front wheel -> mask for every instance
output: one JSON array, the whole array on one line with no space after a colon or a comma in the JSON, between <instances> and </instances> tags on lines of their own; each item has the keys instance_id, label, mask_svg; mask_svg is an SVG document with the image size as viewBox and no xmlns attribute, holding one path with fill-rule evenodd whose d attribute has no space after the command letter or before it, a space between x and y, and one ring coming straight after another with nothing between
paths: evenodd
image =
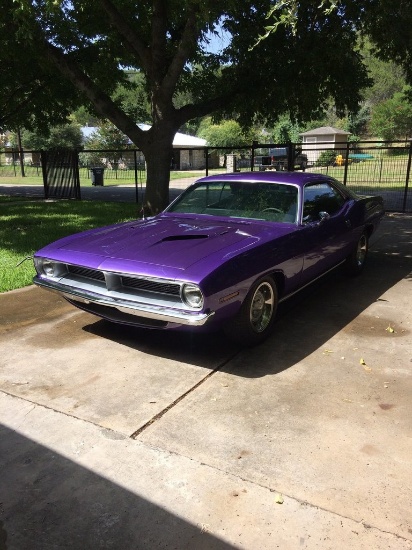
<instances>
[{"instance_id":1,"label":"front wheel","mask_svg":"<svg viewBox=\"0 0 412 550\"><path fill-rule=\"evenodd\" d=\"M251 346L255 345L263 341L269 334L274 322L278 299L278 295L276 285L274 281L271 277L263 277L253 285L245 299L239 312L226 329L226 332L231 339L242 345Z\"/></svg>"},{"instance_id":2,"label":"front wheel","mask_svg":"<svg viewBox=\"0 0 412 550\"><path fill-rule=\"evenodd\" d=\"M349 256L346 261L346 270L349 275L355 276L360 274L364 267L368 251L368 235L364 232L359 239L356 246L353 251Z\"/></svg>"}]
</instances>

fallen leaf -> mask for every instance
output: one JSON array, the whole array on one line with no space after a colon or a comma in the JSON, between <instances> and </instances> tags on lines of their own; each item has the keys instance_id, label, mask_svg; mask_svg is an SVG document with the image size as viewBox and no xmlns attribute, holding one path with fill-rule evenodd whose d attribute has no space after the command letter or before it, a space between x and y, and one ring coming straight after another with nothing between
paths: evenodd
<instances>
[{"instance_id":1,"label":"fallen leaf","mask_svg":"<svg viewBox=\"0 0 412 550\"><path fill-rule=\"evenodd\" d=\"M284 500L282 494L278 493L275 497L275 502L278 504L283 504L284 502Z\"/></svg>"},{"instance_id":2,"label":"fallen leaf","mask_svg":"<svg viewBox=\"0 0 412 550\"><path fill-rule=\"evenodd\" d=\"M360 364L362 365L366 365L366 363L362 357L360 360Z\"/></svg>"},{"instance_id":3,"label":"fallen leaf","mask_svg":"<svg viewBox=\"0 0 412 550\"><path fill-rule=\"evenodd\" d=\"M392 328L390 324L389 325L386 329L386 331L390 333L394 333L395 332L393 328Z\"/></svg>"},{"instance_id":4,"label":"fallen leaf","mask_svg":"<svg viewBox=\"0 0 412 550\"><path fill-rule=\"evenodd\" d=\"M333 350L331 350L325 349L323 352L323 354L328 354L333 353Z\"/></svg>"},{"instance_id":5,"label":"fallen leaf","mask_svg":"<svg viewBox=\"0 0 412 550\"><path fill-rule=\"evenodd\" d=\"M364 366L364 370L367 372L371 372L372 370L372 368L365 365Z\"/></svg>"}]
</instances>

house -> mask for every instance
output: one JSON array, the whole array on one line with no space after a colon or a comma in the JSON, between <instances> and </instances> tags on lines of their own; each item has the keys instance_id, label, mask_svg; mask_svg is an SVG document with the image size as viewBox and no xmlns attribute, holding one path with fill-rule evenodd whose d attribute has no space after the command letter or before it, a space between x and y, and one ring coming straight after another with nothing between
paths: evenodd
<instances>
[{"instance_id":1,"label":"house","mask_svg":"<svg viewBox=\"0 0 412 550\"><path fill-rule=\"evenodd\" d=\"M172 169L179 170L204 169L206 165L205 152L206 140L178 132L175 136L173 142L173 148ZM81 129L84 139L86 139L90 136L99 129L95 127L82 127ZM146 124L138 124L139 128L145 131L149 130L151 126Z\"/></svg>"},{"instance_id":2,"label":"house","mask_svg":"<svg viewBox=\"0 0 412 550\"><path fill-rule=\"evenodd\" d=\"M302 137L302 152L307 155L309 164L314 164L317 160L322 152L328 149L333 149L337 150L336 155L341 154L345 151L349 136L351 133L340 129L329 126L323 126L300 134Z\"/></svg>"}]
</instances>

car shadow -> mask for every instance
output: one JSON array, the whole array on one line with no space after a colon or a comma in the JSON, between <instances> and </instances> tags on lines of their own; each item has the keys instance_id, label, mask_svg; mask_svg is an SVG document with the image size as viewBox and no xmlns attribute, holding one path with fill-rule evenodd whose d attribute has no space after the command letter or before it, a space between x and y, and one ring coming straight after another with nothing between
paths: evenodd
<instances>
[{"instance_id":1,"label":"car shadow","mask_svg":"<svg viewBox=\"0 0 412 550\"><path fill-rule=\"evenodd\" d=\"M297 363L323 345L376 301L389 289L402 279L408 278L412 280L409 267L399 265L396 261L371 254L363 275L354 279L350 279L338 271L311 286L280 305L272 335L261 345L250 348L243 349L228 340L222 332L203 334L165 331L147 330L113 324L102 320L85 326L83 330L152 355L201 366L216 362L216 369L224 371L228 369L239 376L256 377L279 373ZM236 361L237 368L233 369L231 361L240 354L246 354L251 361ZM266 362L265 357L270 353L271 363Z\"/></svg>"},{"instance_id":2,"label":"car shadow","mask_svg":"<svg viewBox=\"0 0 412 550\"><path fill-rule=\"evenodd\" d=\"M386 219L385 228L369 253L368 260L362 275L352 278L345 275L342 270L336 270L284 302L279 307L273 333L265 342L252 348L243 349L229 341L222 332L208 334L147 330L117 325L104 321L98 321L83 327L86 331L155 356L164 357L197 365L216 363L215 370L226 371L242 377L260 377L281 372L291 367L321 347L375 302L386 299L381 297L392 287L404 278L412 282L412 233L407 224L398 225L396 217ZM393 323L394 319L382 320L382 322ZM404 338L408 332L402 332ZM363 330L361 326L356 331Z\"/></svg>"}]
</instances>

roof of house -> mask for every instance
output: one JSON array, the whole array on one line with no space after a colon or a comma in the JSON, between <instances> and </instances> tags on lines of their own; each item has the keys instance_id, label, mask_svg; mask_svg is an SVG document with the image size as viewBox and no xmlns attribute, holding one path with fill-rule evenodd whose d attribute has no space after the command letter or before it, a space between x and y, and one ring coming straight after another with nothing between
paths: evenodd
<instances>
[{"instance_id":1,"label":"roof of house","mask_svg":"<svg viewBox=\"0 0 412 550\"><path fill-rule=\"evenodd\" d=\"M302 136L319 135L327 135L334 134L349 135L352 133L340 129L329 126L325 126L317 128L316 128L303 133L298 134Z\"/></svg>"}]
</instances>

